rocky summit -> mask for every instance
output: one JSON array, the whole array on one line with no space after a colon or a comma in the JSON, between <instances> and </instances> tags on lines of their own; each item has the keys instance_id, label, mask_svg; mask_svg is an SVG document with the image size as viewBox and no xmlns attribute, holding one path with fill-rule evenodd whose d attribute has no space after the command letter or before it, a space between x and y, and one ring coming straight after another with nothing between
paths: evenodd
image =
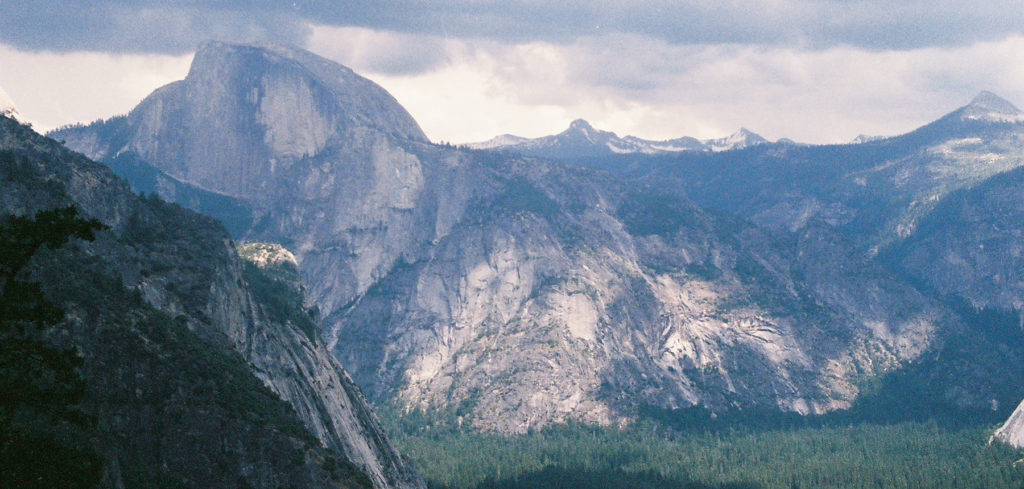
<instances>
[{"instance_id":1,"label":"rocky summit","mask_svg":"<svg viewBox=\"0 0 1024 489\"><path fill-rule=\"evenodd\" d=\"M850 407L865 387L946 345L948 335L968 328L959 312L908 273L892 273L886 247L907 237L953 182L976 182L1009 167L1009 159L985 164L956 136L964 130L999 131L975 119L926 128L907 136L836 148L766 143L745 132L720 144L754 143L742 151L678 151L617 165L618 174L512 154L429 144L410 116L384 90L343 67L292 47L208 43L201 48L186 79L159 89L126 116L54 133L74 149L105 161L129 155L179 184L235 198L251 211L251 220L235 232L238 239L277 243L293 255L310 299L325 317L321 332L333 354L372 399L401 407L449 414L465 426L515 434L568 418L605 424L630 419L648 405L668 410L697 405L717 410L754 407L813 414ZM614 136L577 120L564 135L604 145ZM928 155L928 171L908 160L907 155ZM991 396L982 392L970 400L987 406ZM880 205L862 204L875 195L887 196Z\"/></svg>"}]
</instances>

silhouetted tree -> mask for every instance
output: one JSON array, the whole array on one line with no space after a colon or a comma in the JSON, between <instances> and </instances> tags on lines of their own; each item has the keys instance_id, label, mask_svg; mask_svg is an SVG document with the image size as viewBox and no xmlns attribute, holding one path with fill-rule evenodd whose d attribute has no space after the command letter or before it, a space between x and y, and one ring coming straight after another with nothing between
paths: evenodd
<instances>
[{"instance_id":1,"label":"silhouetted tree","mask_svg":"<svg viewBox=\"0 0 1024 489\"><path fill-rule=\"evenodd\" d=\"M95 231L106 227L97 221L79 218L77 208L70 207L38 212L34 217L9 216L0 225L0 488L86 488L95 486L101 475L101 458L91 446L89 432L93 422L80 407L87 386L77 370L83 363L76 350L55 347L47 340L46 331L61 321L65 312L45 298L39 284L27 278L26 269L32 258L43 245L55 250L72 238L93 240Z\"/></svg>"}]
</instances>

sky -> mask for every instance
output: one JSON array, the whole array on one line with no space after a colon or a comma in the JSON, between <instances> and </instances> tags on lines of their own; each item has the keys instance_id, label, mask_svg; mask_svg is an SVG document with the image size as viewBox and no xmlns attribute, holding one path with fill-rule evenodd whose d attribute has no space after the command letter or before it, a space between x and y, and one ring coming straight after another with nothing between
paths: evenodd
<instances>
[{"instance_id":1,"label":"sky","mask_svg":"<svg viewBox=\"0 0 1024 489\"><path fill-rule=\"evenodd\" d=\"M561 132L573 119L585 118L598 128L651 139L723 137L743 126L770 139L787 138L810 143L845 142L859 135L891 135L907 132L965 104L981 90L990 90L1018 105L1024 105L1024 9L1018 1L737 0L564 0L557 2L529 0L416 0L344 1L216 0L183 1L131 0L108 1L0 0L0 87L10 95L22 116L40 130L126 113L154 89L186 76L194 49L206 39L234 42L274 41L296 45L343 64L385 87L413 116L432 140L459 143L481 141L503 133L534 137Z\"/></svg>"}]
</instances>

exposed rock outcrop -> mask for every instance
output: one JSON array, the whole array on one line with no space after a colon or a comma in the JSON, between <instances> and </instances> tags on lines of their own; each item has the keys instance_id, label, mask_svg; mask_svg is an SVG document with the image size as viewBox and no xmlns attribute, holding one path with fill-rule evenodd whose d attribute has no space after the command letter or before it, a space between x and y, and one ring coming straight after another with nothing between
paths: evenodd
<instances>
[{"instance_id":1,"label":"exposed rock outcrop","mask_svg":"<svg viewBox=\"0 0 1024 489\"><path fill-rule=\"evenodd\" d=\"M1002 441L1016 448L1024 448L1024 402L1022 402L1013 413L1009 419L994 433L993 439Z\"/></svg>"}]
</instances>

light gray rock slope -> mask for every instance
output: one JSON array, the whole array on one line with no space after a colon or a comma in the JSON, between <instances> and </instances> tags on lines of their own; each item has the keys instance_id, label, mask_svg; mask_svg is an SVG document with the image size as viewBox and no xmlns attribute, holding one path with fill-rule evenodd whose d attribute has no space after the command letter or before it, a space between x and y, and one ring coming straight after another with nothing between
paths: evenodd
<instances>
[{"instance_id":1,"label":"light gray rock slope","mask_svg":"<svg viewBox=\"0 0 1024 489\"><path fill-rule=\"evenodd\" d=\"M1024 402L1022 402L1012 414L1010 418L994 433L993 439L999 440L1017 448L1024 448Z\"/></svg>"},{"instance_id":2,"label":"light gray rock slope","mask_svg":"<svg viewBox=\"0 0 1024 489\"><path fill-rule=\"evenodd\" d=\"M382 90L344 68L298 50L273 46L236 46L212 43L200 49L188 78L156 91L126 117L57 133L72 147L101 159L129 152L181 181L249 201L256 216L244 238L281 243L296 256L311 298L326 318L323 333L333 353L371 397L411 408L451 410L477 428L513 433L571 418L607 423L631 416L643 404L672 408L699 404L716 408L757 405L801 412L821 412L850 405L862 382L919 356L949 317L942 308L851 251L823 225L786 239L760 230L742 220L704 211L669 188L629 184L602 172L476 151L461 151L429 144L407 113Z\"/></svg>"}]
</instances>

